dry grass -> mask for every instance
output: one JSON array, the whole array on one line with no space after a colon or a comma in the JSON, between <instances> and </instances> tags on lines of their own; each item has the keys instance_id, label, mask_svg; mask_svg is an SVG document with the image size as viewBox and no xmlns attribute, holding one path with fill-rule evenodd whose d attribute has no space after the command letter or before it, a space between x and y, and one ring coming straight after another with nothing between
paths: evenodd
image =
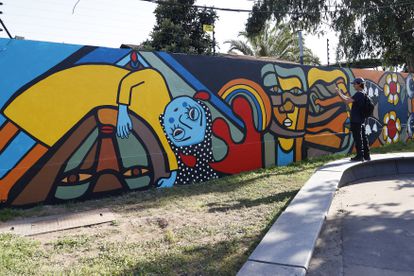
<instances>
[{"instance_id":1,"label":"dry grass","mask_svg":"<svg viewBox=\"0 0 414 276\"><path fill-rule=\"evenodd\" d=\"M257 171L220 179L209 183L140 192L135 192L115 197L56 206L41 206L26 210L0 210L0 218L4 220L17 216L37 216L103 208L108 208L116 214L117 220L111 223L57 232L26 238L9 235L0 235L0 275L185 275L235 275L264 234L317 167L328 161L339 157L333 155L315 160L299 163L289 166ZM411 151L414 151L412 143L410 143Z\"/></svg>"}]
</instances>

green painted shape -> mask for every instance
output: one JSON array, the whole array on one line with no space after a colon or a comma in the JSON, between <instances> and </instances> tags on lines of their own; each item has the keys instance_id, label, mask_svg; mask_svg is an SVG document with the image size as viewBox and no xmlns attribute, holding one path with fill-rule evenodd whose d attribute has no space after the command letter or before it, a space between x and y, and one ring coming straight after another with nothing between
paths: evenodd
<instances>
[{"instance_id":1,"label":"green painted shape","mask_svg":"<svg viewBox=\"0 0 414 276\"><path fill-rule=\"evenodd\" d=\"M219 161L223 159L226 155L228 150L228 148L225 142L213 136L212 140L213 150L213 156L215 161Z\"/></svg>"},{"instance_id":2,"label":"green painted shape","mask_svg":"<svg viewBox=\"0 0 414 276\"><path fill-rule=\"evenodd\" d=\"M55 195L55 197L59 199L66 200L75 199L80 197L86 192L89 187L90 183L88 183L90 182L74 186L58 186Z\"/></svg>"},{"instance_id":3,"label":"green painted shape","mask_svg":"<svg viewBox=\"0 0 414 276\"><path fill-rule=\"evenodd\" d=\"M232 122L227 119L227 116L219 111L213 106L210 103L206 102L204 103L207 105L211 112L212 116L212 121L213 121L217 118L221 118L225 120L229 126L232 138L236 143L241 141L244 137L244 133L239 130ZM224 141L218 138L213 135L212 140L212 146L213 156L216 162L217 161L221 160L226 156L228 149L228 148Z\"/></svg>"},{"instance_id":4,"label":"green painted shape","mask_svg":"<svg viewBox=\"0 0 414 276\"><path fill-rule=\"evenodd\" d=\"M64 171L66 172L74 169L78 167L82 162L89 151L92 147L98 136L98 129L96 128L88 137L85 141L85 142L81 144L80 148L71 156L67 163Z\"/></svg>"},{"instance_id":5,"label":"green painted shape","mask_svg":"<svg viewBox=\"0 0 414 276\"><path fill-rule=\"evenodd\" d=\"M170 91L172 97L174 98L178 96L186 95L192 98L196 91L190 86L178 75L172 70L152 52L140 52L140 53L150 65L160 71L166 81Z\"/></svg>"},{"instance_id":6,"label":"green painted shape","mask_svg":"<svg viewBox=\"0 0 414 276\"><path fill-rule=\"evenodd\" d=\"M148 176L144 176L133 179L125 179L126 182L129 188L132 190L144 187L149 186L151 182L151 178Z\"/></svg>"},{"instance_id":7,"label":"green painted shape","mask_svg":"<svg viewBox=\"0 0 414 276\"><path fill-rule=\"evenodd\" d=\"M276 148L275 139L273 135L269 133L265 133L263 137L264 141L265 163L265 167L271 167L276 165Z\"/></svg>"},{"instance_id":8,"label":"green painted shape","mask_svg":"<svg viewBox=\"0 0 414 276\"><path fill-rule=\"evenodd\" d=\"M277 78L276 79L276 74L274 74L268 73L270 74L265 75L263 79L263 83L265 87L273 87L278 85Z\"/></svg>"},{"instance_id":9,"label":"green painted shape","mask_svg":"<svg viewBox=\"0 0 414 276\"><path fill-rule=\"evenodd\" d=\"M133 135L129 135L128 139L124 139L117 137L117 141L120 154L124 168L126 168L138 165L145 166L149 165L147 153L143 146L137 138Z\"/></svg>"}]
</instances>

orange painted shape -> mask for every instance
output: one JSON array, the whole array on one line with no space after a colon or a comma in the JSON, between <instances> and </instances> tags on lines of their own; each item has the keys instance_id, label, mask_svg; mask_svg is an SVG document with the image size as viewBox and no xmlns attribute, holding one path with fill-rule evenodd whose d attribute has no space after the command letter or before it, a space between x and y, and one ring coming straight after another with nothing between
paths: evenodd
<instances>
[{"instance_id":1,"label":"orange painted shape","mask_svg":"<svg viewBox=\"0 0 414 276\"><path fill-rule=\"evenodd\" d=\"M0 202L8 200L8 194L10 190L13 186L23 175L32 166L47 152L48 148L45 147L39 144L35 145L23 159L2 179L0 181Z\"/></svg>"},{"instance_id":2,"label":"orange painted shape","mask_svg":"<svg viewBox=\"0 0 414 276\"><path fill-rule=\"evenodd\" d=\"M5 124L0 130L0 151L3 150L3 149L12 138L16 135L19 130L17 126L12 123L12 122L9 121L5 123Z\"/></svg>"},{"instance_id":3,"label":"orange painted shape","mask_svg":"<svg viewBox=\"0 0 414 276\"><path fill-rule=\"evenodd\" d=\"M333 133L327 132L322 132L324 133L314 134L306 134L305 137L305 141L318 145L320 145L327 146L332 148L339 149L341 144L342 139L337 136Z\"/></svg>"},{"instance_id":4,"label":"orange painted shape","mask_svg":"<svg viewBox=\"0 0 414 276\"><path fill-rule=\"evenodd\" d=\"M329 106L342 101L340 97L341 96L336 96L331 98L322 100L321 99L317 99L315 100L315 104L319 105L323 107Z\"/></svg>"},{"instance_id":5,"label":"orange painted shape","mask_svg":"<svg viewBox=\"0 0 414 276\"><path fill-rule=\"evenodd\" d=\"M303 143L303 139L302 137L300 138L296 138L295 141L295 152L296 157L295 161L301 161L302 159L302 151Z\"/></svg>"},{"instance_id":6,"label":"orange painted shape","mask_svg":"<svg viewBox=\"0 0 414 276\"><path fill-rule=\"evenodd\" d=\"M116 110L107 108L108 109L99 109L97 113L99 122L105 125L111 125L115 127L116 127L117 123L117 114L118 112Z\"/></svg>"},{"instance_id":7,"label":"orange painted shape","mask_svg":"<svg viewBox=\"0 0 414 276\"><path fill-rule=\"evenodd\" d=\"M307 129L307 131L312 132L317 132L328 129L334 133L340 133L344 132L344 123L348 117L346 113L341 113L341 114L337 116L334 120L328 121L330 122L326 124L321 126L310 128Z\"/></svg>"}]
</instances>

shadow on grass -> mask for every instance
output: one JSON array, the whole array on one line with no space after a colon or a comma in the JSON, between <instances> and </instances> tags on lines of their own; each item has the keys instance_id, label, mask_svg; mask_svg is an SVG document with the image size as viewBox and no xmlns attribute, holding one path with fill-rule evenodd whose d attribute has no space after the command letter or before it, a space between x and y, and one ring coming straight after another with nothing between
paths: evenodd
<instances>
[{"instance_id":1,"label":"shadow on grass","mask_svg":"<svg viewBox=\"0 0 414 276\"><path fill-rule=\"evenodd\" d=\"M206 245L182 247L174 250L172 254L160 254L149 260L140 260L131 268L122 272L118 275L235 275L249 256L248 251L244 251L259 237L247 237L242 238L234 238L216 243Z\"/></svg>"},{"instance_id":2,"label":"shadow on grass","mask_svg":"<svg viewBox=\"0 0 414 276\"><path fill-rule=\"evenodd\" d=\"M211 208L207 211L212 212L225 212L244 208L248 208L264 204L267 204L277 202L282 202L295 196L299 190L292 190L294 191L284 192L279 193L266 197L259 198L253 200L245 198L237 201L239 202L235 204L215 203L210 203L206 205Z\"/></svg>"},{"instance_id":3,"label":"shadow on grass","mask_svg":"<svg viewBox=\"0 0 414 276\"><path fill-rule=\"evenodd\" d=\"M0 209L0 221L6 221L18 216L28 217L29 216L39 216L56 214L64 212L82 211L91 210L102 208L108 208L116 212L121 209L125 210L130 209L156 208L161 207L170 201L182 197L191 197L205 194L224 193L234 192L259 180L275 176L287 176L309 170L315 170L329 161L336 160L345 157L345 154L334 154L309 159L293 163L287 166L262 169L252 172L245 172L240 174L225 177L212 181L183 186L179 185L168 189L151 189L144 191L130 191L111 196L102 197L83 201L78 201L68 202L64 204L50 205L40 205L27 209L23 210L8 208ZM405 151L414 150L414 143L411 142L407 148L407 144L397 144L388 146L384 146L388 152L394 150L402 151L403 147Z\"/></svg>"},{"instance_id":4,"label":"shadow on grass","mask_svg":"<svg viewBox=\"0 0 414 276\"><path fill-rule=\"evenodd\" d=\"M40 205L27 209L23 209L5 208L0 210L0 220L6 221L19 216L25 217L50 215L59 214L63 212L85 211L103 208L108 208L115 212L138 209L158 208L163 206L176 199L193 197L205 194L228 193L238 192L237 190L250 185L259 180L276 176L286 176L305 171L303 170L315 169L321 165L320 163L300 162L300 163L283 167L276 167L268 169L262 169L252 172L246 172L236 175L229 176L203 183L197 183L190 185L178 185L174 187L166 189L151 189L144 191L138 191L126 192L121 194L82 201L74 201L63 204L51 205Z\"/></svg>"}]
</instances>

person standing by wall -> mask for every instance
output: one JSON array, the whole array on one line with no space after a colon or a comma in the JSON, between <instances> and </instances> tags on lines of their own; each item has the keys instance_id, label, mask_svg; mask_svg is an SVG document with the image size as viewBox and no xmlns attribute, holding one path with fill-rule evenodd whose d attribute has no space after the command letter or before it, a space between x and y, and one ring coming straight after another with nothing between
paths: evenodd
<instances>
[{"instance_id":1,"label":"person standing by wall","mask_svg":"<svg viewBox=\"0 0 414 276\"><path fill-rule=\"evenodd\" d=\"M356 150L356 156L352 157L350 161L358 161L371 160L370 156L369 145L368 139L365 132L365 118L363 114L363 110L365 102L364 92L365 84L365 80L362 78L356 78L352 83L356 93L351 97L345 96L337 86L336 91L337 93L343 101L347 104L352 103L351 113L350 117L351 125L351 129L355 144Z\"/></svg>"}]
</instances>

